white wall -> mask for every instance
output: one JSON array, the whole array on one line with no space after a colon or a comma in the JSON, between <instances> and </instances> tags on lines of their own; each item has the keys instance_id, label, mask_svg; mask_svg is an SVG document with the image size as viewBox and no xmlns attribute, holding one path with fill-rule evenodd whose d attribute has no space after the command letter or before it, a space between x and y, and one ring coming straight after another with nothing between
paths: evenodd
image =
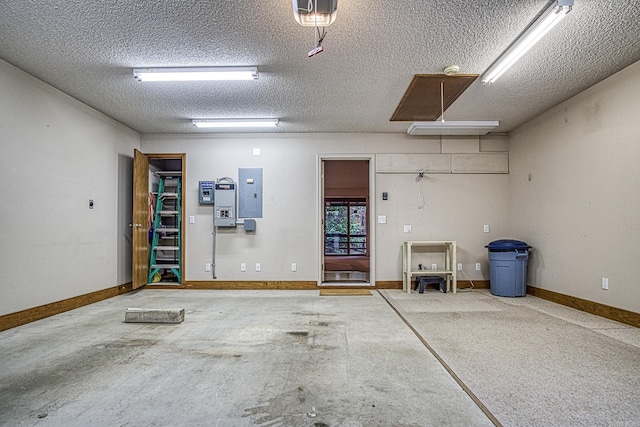
<instances>
[{"instance_id":1,"label":"white wall","mask_svg":"<svg viewBox=\"0 0 640 427\"><path fill-rule=\"evenodd\" d=\"M317 281L319 274L320 251L318 157L322 155L372 155L374 159L388 153L434 154L455 151L456 140L441 144L439 138L416 138L401 134L245 134L241 135L143 135L140 148L146 153L187 153L185 194L186 210L184 217L195 216L195 224L186 224L186 264L185 279L191 281L212 281L212 274L205 271L205 264L212 259L212 207L198 205L197 193L198 181L230 176L237 180L238 168L263 168L264 190L264 218L257 219L257 232L248 235L240 227L235 230L219 229L216 254L217 280ZM387 215L387 224L375 224L376 281L401 281L401 245L404 240L427 240L450 239L459 241L459 261L465 263L465 271L471 278L488 280L487 254L484 245L493 240L506 237L509 229L509 178L507 174L427 174L424 183L426 207L418 210L420 191L416 172L406 173L377 173L373 183L376 195L374 215ZM506 143L488 139L482 144L476 139L476 153L506 150ZM461 152L469 153L469 142L459 141ZM404 224L413 226L412 234L403 234ZM481 261L484 271L476 272L473 264ZM483 233L483 224L491 224L491 233ZM389 201L381 201L382 191L389 192ZM247 263L247 272L239 272L242 262ZM291 272L291 262L297 263L298 272ZM260 148L261 156L253 156L253 148ZM255 272L255 263L261 263L261 272Z\"/></svg>"},{"instance_id":2,"label":"white wall","mask_svg":"<svg viewBox=\"0 0 640 427\"><path fill-rule=\"evenodd\" d=\"M516 235L534 246L528 283L534 286L640 313L640 61L525 124L510 134L510 155L513 229ZM609 290L601 290L602 277L609 278Z\"/></svg>"},{"instance_id":3,"label":"white wall","mask_svg":"<svg viewBox=\"0 0 640 427\"><path fill-rule=\"evenodd\" d=\"M0 193L2 197L0 250L0 270L2 274L0 285L0 315L6 314L126 283L131 279L130 233L128 226L131 209L132 150L140 145L138 134L10 65L0 59ZM89 199L94 199L95 209L88 209Z\"/></svg>"}]
</instances>

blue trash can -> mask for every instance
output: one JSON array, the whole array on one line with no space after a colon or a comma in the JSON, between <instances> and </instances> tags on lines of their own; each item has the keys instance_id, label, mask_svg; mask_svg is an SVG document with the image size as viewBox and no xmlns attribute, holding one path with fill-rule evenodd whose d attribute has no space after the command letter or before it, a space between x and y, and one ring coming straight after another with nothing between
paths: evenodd
<instances>
[{"instance_id":1,"label":"blue trash can","mask_svg":"<svg viewBox=\"0 0 640 427\"><path fill-rule=\"evenodd\" d=\"M503 239L494 241L485 246L489 250L490 272L490 290L493 295L507 297L521 297L526 296L526 286L527 268L530 246L524 242L516 240Z\"/></svg>"}]
</instances>

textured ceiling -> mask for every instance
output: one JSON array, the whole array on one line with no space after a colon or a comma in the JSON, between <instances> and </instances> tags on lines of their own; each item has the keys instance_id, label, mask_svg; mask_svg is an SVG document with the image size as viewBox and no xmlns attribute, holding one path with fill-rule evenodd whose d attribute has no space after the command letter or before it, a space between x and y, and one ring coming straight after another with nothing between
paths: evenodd
<instances>
[{"instance_id":1,"label":"textured ceiling","mask_svg":"<svg viewBox=\"0 0 640 427\"><path fill-rule=\"evenodd\" d=\"M139 132L144 133L203 133L192 126L189 119L216 117L279 117L282 124L272 132L405 132L409 123L389 120L415 74L440 73L447 65L458 64L463 74L481 74L546 6L546 0L457 0L385 1L339 0L337 21L328 29L323 53L308 59L307 54L315 45L313 28L301 27L294 21L291 0L109 0L0 0L0 58L35 76ZM477 79L444 114L448 120L500 120L499 132L506 132L640 59L640 0L575 0L574 10L554 30L494 84L486 87ZM206 66L259 66L260 78L256 81L230 82L144 83L133 80L133 67Z\"/></svg>"}]
</instances>

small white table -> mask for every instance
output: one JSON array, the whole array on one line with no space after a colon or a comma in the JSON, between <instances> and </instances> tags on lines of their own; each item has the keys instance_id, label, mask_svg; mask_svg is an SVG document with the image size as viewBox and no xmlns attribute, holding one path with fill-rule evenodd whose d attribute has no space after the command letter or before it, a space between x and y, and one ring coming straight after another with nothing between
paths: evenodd
<instances>
[{"instance_id":1,"label":"small white table","mask_svg":"<svg viewBox=\"0 0 640 427\"><path fill-rule=\"evenodd\" d=\"M457 263L456 256L456 241L405 241L403 245L403 290L408 293L411 293L412 285L412 276L429 275L443 276L446 280L447 292L457 293L457 272L456 267ZM412 247L432 247L441 248L445 255L445 262L444 269L432 270L425 270L413 269L412 264Z\"/></svg>"}]
</instances>

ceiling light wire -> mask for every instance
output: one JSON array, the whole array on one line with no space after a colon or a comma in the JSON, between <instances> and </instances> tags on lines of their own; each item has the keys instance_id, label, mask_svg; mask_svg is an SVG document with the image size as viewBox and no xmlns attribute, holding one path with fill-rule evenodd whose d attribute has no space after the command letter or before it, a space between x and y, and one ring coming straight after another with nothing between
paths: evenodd
<instances>
[{"instance_id":1,"label":"ceiling light wire","mask_svg":"<svg viewBox=\"0 0 640 427\"><path fill-rule=\"evenodd\" d=\"M317 19L314 19L314 29L315 27L314 36L314 48L308 54L309 57L315 56L317 54L323 51L322 43L327 33L326 28L322 27L322 32L321 34ZM314 16L317 16L317 0L309 0L308 3L307 10L310 14L313 11Z\"/></svg>"},{"instance_id":2,"label":"ceiling light wire","mask_svg":"<svg viewBox=\"0 0 640 427\"><path fill-rule=\"evenodd\" d=\"M420 186L420 202L418 206L419 210L424 208L426 203L425 201L424 190L424 186L423 181L425 172L426 172L430 169L426 168L419 172L417 180L418 179Z\"/></svg>"}]
</instances>

